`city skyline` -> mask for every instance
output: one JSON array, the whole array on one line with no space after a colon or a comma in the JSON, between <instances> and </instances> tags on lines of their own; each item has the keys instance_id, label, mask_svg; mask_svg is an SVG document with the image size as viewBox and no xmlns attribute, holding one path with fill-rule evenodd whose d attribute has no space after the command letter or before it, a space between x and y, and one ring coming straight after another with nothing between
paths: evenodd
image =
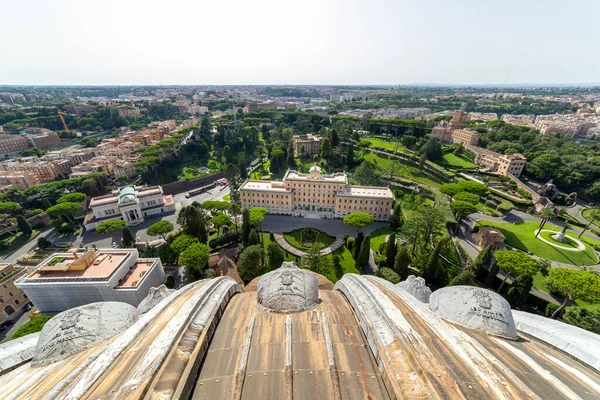
<instances>
[{"instance_id":1,"label":"city skyline","mask_svg":"<svg viewBox=\"0 0 600 400\"><path fill-rule=\"evenodd\" d=\"M596 2L584 1L572 6L557 1L507 2L500 4L482 4L468 0L458 6L439 1L419 2L379 0L372 2L310 1L299 7L268 0L250 4L234 1L205 4L180 0L163 7L162 3L133 1L123 4L112 1L91 4L66 0L47 2L36 1L27 4L11 3L4 6L8 20L0 28L0 34L7 39L3 47L7 62L0 63L0 85L369 85L541 85L596 85L600 75L600 55L594 51L594 17L600 9Z\"/></svg>"}]
</instances>

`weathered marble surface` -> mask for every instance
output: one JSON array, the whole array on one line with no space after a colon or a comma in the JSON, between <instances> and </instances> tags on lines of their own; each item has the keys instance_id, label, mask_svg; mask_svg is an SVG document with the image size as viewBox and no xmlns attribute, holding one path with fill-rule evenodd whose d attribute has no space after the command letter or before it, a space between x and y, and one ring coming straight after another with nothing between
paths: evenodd
<instances>
[{"instance_id":1,"label":"weathered marble surface","mask_svg":"<svg viewBox=\"0 0 600 400\"><path fill-rule=\"evenodd\" d=\"M437 290L430 296L429 308L436 314L448 320L464 326L480 330L493 335L516 339L518 336L509 303L500 295L489 290L470 286L452 286Z\"/></svg>"},{"instance_id":2,"label":"weathered marble surface","mask_svg":"<svg viewBox=\"0 0 600 400\"><path fill-rule=\"evenodd\" d=\"M537 315L520 311L513 310L513 315L517 329L525 333L541 340L561 350L562 350L600 372L600 335L585 330L562 322Z\"/></svg>"},{"instance_id":3,"label":"weathered marble surface","mask_svg":"<svg viewBox=\"0 0 600 400\"><path fill-rule=\"evenodd\" d=\"M20 364L33 358L38 340L41 332L37 332L0 344L0 372L10 369Z\"/></svg>"},{"instance_id":4,"label":"weathered marble surface","mask_svg":"<svg viewBox=\"0 0 600 400\"><path fill-rule=\"evenodd\" d=\"M170 295L176 291L172 289L168 289L165 285L160 285L159 287L150 289L148 296L141 301L137 308L139 315L143 315Z\"/></svg>"},{"instance_id":5,"label":"weathered marble surface","mask_svg":"<svg viewBox=\"0 0 600 400\"><path fill-rule=\"evenodd\" d=\"M137 321L138 315L136 308L126 303L116 302L98 302L70 309L57 315L45 324L41 332L37 345L35 355L32 361L32 367L41 366L65 359L71 355L78 353L110 338L126 329Z\"/></svg>"},{"instance_id":6,"label":"weathered marble surface","mask_svg":"<svg viewBox=\"0 0 600 400\"><path fill-rule=\"evenodd\" d=\"M411 274L406 280L401 282L397 284L397 286L410 294L417 299L424 303L429 303L429 299L432 293L431 289L426 286L425 280L421 277L417 277Z\"/></svg>"},{"instance_id":7,"label":"weathered marble surface","mask_svg":"<svg viewBox=\"0 0 600 400\"><path fill-rule=\"evenodd\" d=\"M267 273L259 280L257 288L257 303L269 311L286 313L303 311L317 306L319 301L318 294L318 290L319 282L315 276L298 268L293 262L284 262L281 267L274 271Z\"/></svg>"}]
</instances>

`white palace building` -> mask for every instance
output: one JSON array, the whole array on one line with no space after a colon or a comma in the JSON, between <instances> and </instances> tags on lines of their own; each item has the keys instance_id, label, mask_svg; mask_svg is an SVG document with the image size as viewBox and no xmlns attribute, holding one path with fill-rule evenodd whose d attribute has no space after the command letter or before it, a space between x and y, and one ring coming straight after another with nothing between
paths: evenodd
<instances>
[{"instance_id":1,"label":"white palace building","mask_svg":"<svg viewBox=\"0 0 600 400\"><path fill-rule=\"evenodd\" d=\"M291 169L287 171L282 181L254 180L247 180L240 189L242 208L265 207L270 214L301 215L318 218L323 216L341 218L352 212L360 211L373 215L376 221L388 221L393 209L394 197L392 191L386 187L354 186L349 185L346 173L321 174L321 168L314 164L307 175Z\"/></svg>"}]
</instances>

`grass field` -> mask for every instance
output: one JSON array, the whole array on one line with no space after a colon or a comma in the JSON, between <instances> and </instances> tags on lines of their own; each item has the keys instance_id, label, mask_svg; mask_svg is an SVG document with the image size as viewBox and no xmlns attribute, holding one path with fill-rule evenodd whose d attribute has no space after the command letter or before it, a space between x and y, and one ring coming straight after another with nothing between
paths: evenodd
<instances>
[{"instance_id":1,"label":"grass field","mask_svg":"<svg viewBox=\"0 0 600 400\"><path fill-rule=\"evenodd\" d=\"M598 208L592 208L588 209L585 209L581 211L582 216L586 219L586 220L591 221L591 214L593 211L600 212L600 209ZM600 226L600 221L598 220L597 220L593 222L595 225Z\"/></svg>"},{"instance_id":2,"label":"grass field","mask_svg":"<svg viewBox=\"0 0 600 400\"><path fill-rule=\"evenodd\" d=\"M480 226L490 226L498 228L505 236L507 244L521 250L527 251L537 256L562 263L580 266L597 264L598 260L591 246L586 243L584 251L575 251L563 250L550 245L534 237L534 233L537 229L539 224L536 222L526 222L517 224L513 224L504 222L486 221L480 221L476 224ZM545 229L553 230L559 232L560 228L550 224L546 224ZM592 239L585 239L584 242L592 242ZM573 232L567 235L574 236Z\"/></svg>"},{"instance_id":3,"label":"grass field","mask_svg":"<svg viewBox=\"0 0 600 400\"><path fill-rule=\"evenodd\" d=\"M370 233L370 247L374 252L378 252L379 248L382 243L386 242L386 236L390 235L394 230L388 227L382 227L384 228L379 228Z\"/></svg>"},{"instance_id":4,"label":"grass field","mask_svg":"<svg viewBox=\"0 0 600 400\"><path fill-rule=\"evenodd\" d=\"M24 235L23 233L19 232L14 235L4 235L0 240L7 240L7 247L0 250L0 255L4 254L9 253L23 246L29 241L34 238L39 234L39 230L34 229L32 235Z\"/></svg>"},{"instance_id":5,"label":"grass field","mask_svg":"<svg viewBox=\"0 0 600 400\"><path fill-rule=\"evenodd\" d=\"M402 163L401 159L397 164L395 175L409 179L419 183L422 183L430 186L437 187L441 186L442 182L428 173L410 165ZM382 157L376 153L370 152L364 155L365 160L367 160L388 171L390 170L392 162L398 161L394 159L387 159Z\"/></svg>"},{"instance_id":6,"label":"grass field","mask_svg":"<svg viewBox=\"0 0 600 400\"><path fill-rule=\"evenodd\" d=\"M380 147L387 150L392 151L392 152L397 151L397 153L402 153L410 151L404 147L401 143L394 141L386 141L370 137L368 137L363 140L371 142L371 147Z\"/></svg>"},{"instance_id":7,"label":"grass field","mask_svg":"<svg viewBox=\"0 0 600 400\"><path fill-rule=\"evenodd\" d=\"M550 292L547 286L546 281L547 277L546 277L540 272L533 276L533 283L536 288L547 293ZM589 310L595 310L600 309L600 304L593 304L580 300L576 300L573 305L579 306L585 308Z\"/></svg>"},{"instance_id":8,"label":"grass field","mask_svg":"<svg viewBox=\"0 0 600 400\"><path fill-rule=\"evenodd\" d=\"M296 248L301 249L306 249L311 247L306 247L302 245L301 238L301 230L296 230L291 232L285 233L283 235L286 241ZM326 234L320 231L316 240L319 245L319 248L323 248L327 246L333 242L335 238Z\"/></svg>"},{"instance_id":9,"label":"grass field","mask_svg":"<svg viewBox=\"0 0 600 400\"><path fill-rule=\"evenodd\" d=\"M478 166L470 160L464 157L459 157L452 153L444 153L442 164L454 167L471 168L475 168Z\"/></svg>"}]
</instances>

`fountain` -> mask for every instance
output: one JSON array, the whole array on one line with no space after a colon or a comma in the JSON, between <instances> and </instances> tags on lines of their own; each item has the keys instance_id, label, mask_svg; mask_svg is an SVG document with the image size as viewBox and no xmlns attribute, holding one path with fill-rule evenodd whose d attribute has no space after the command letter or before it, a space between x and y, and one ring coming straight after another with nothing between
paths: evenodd
<instances>
[{"instance_id":1,"label":"fountain","mask_svg":"<svg viewBox=\"0 0 600 400\"><path fill-rule=\"evenodd\" d=\"M566 243L568 242L568 240L565 235L565 234L567 227L566 225L560 232L555 235L552 235L552 238L559 242Z\"/></svg>"}]
</instances>

